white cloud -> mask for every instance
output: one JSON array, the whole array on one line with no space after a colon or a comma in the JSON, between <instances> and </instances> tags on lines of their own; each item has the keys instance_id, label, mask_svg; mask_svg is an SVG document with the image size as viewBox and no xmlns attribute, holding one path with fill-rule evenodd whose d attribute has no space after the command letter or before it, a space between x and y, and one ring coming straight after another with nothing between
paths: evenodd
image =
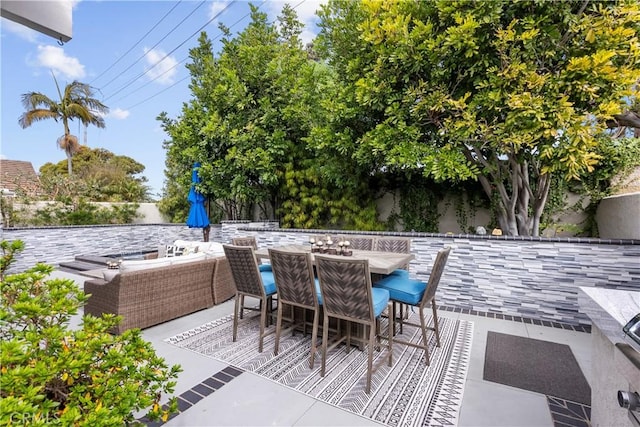
<instances>
[{"instance_id":1,"label":"white cloud","mask_svg":"<svg viewBox=\"0 0 640 427\"><path fill-rule=\"evenodd\" d=\"M209 19L213 18L219 13L227 7L230 2L231 1L215 1L210 4L209 11ZM218 23L218 19L217 19L212 22Z\"/></svg>"},{"instance_id":2,"label":"white cloud","mask_svg":"<svg viewBox=\"0 0 640 427\"><path fill-rule=\"evenodd\" d=\"M116 108L110 110L106 117L115 119L119 120L123 120L127 118L130 114L130 110L124 110L120 108Z\"/></svg>"},{"instance_id":3,"label":"white cloud","mask_svg":"<svg viewBox=\"0 0 640 427\"><path fill-rule=\"evenodd\" d=\"M57 75L61 75L73 80L77 80L82 78L86 75L84 67L77 58L71 57L66 55L62 47L52 46L47 46L39 45L37 49L38 51L36 63L33 65L50 69Z\"/></svg>"},{"instance_id":4,"label":"white cloud","mask_svg":"<svg viewBox=\"0 0 640 427\"><path fill-rule=\"evenodd\" d=\"M174 83L174 78L177 72L177 67L178 62L174 57L168 56L163 60L166 54L162 51L158 49L151 49L145 48L145 59L148 65L146 68L147 75L150 80L154 80L162 84L168 85Z\"/></svg>"}]
</instances>

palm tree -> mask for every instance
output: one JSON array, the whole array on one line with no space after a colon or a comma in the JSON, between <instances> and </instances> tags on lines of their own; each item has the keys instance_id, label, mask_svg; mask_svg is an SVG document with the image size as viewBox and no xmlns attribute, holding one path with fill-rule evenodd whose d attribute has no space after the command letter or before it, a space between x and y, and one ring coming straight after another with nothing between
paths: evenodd
<instances>
[{"instance_id":1,"label":"palm tree","mask_svg":"<svg viewBox=\"0 0 640 427\"><path fill-rule=\"evenodd\" d=\"M90 124L100 128L105 128L105 122L102 115L107 113L109 109L94 97L93 88L87 84L75 81L66 86L63 95L54 75L54 79L60 100L60 102L56 102L44 94L37 92L30 92L22 95L22 103L27 111L20 116L19 123L22 128L26 128L37 121L48 119L61 120L64 127L64 134L57 139L57 143L65 152L67 157L68 171L70 177L72 173L72 157L79 149L78 137L70 133L69 122L76 118L86 126Z\"/></svg>"}]
</instances>

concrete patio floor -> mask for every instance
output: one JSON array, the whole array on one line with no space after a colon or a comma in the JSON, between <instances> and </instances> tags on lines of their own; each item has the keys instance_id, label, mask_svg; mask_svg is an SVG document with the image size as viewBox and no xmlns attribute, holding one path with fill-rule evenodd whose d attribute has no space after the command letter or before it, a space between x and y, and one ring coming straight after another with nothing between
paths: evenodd
<instances>
[{"instance_id":1,"label":"concrete patio floor","mask_svg":"<svg viewBox=\"0 0 640 427\"><path fill-rule=\"evenodd\" d=\"M180 364L184 370L179 377L175 394L191 398L195 403L183 406L185 410L163 425L170 426L256 426L271 425L294 426L358 426L381 425L373 421L343 410L249 372L243 373L204 397L188 391L210 377L228 378L224 373L218 374L229 366L224 363L176 346L166 343L165 339L208 322L233 313L233 299L217 306L143 330L143 337L153 344L158 354L166 359L168 364ZM587 380L591 383L591 337L589 333L446 311L440 311L439 316L473 321L474 331L470 363L458 425L469 427L489 426L536 427L560 425L555 423L545 395L483 380L484 357L488 332L492 331L566 344L570 346ZM73 279L82 287L85 277L57 270L54 276ZM571 425L587 425L578 422Z\"/></svg>"}]
</instances>

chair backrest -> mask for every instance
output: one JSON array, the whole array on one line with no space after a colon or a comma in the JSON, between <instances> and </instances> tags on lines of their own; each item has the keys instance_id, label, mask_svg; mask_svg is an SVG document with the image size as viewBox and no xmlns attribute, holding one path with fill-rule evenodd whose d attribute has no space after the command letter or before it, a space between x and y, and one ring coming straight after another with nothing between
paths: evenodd
<instances>
[{"instance_id":1,"label":"chair backrest","mask_svg":"<svg viewBox=\"0 0 640 427\"><path fill-rule=\"evenodd\" d=\"M399 253L411 253L411 239L402 237L394 237L380 236L376 238L375 247L375 251L381 251Z\"/></svg>"},{"instance_id":2,"label":"chair backrest","mask_svg":"<svg viewBox=\"0 0 640 427\"><path fill-rule=\"evenodd\" d=\"M246 236L244 237L238 237L232 238L232 244L236 246L251 246L254 250L258 249L257 245L257 241L255 236Z\"/></svg>"},{"instance_id":3,"label":"chair backrest","mask_svg":"<svg viewBox=\"0 0 640 427\"><path fill-rule=\"evenodd\" d=\"M291 304L312 309L318 309L318 299L316 293L314 271L310 253L306 252L297 252L275 249L269 249L269 255L276 285L279 300L285 303Z\"/></svg>"},{"instance_id":4,"label":"chair backrest","mask_svg":"<svg viewBox=\"0 0 640 427\"><path fill-rule=\"evenodd\" d=\"M375 238L372 236L345 236L344 240L349 240L351 249L373 251L374 247Z\"/></svg>"},{"instance_id":5,"label":"chair backrest","mask_svg":"<svg viewBox=\"0 0 640 427\"><path fill-rule=\"evenodd\" d=\"M368 260L355 258L315 254L315 260L323 301L323 309L329 316L361 323L369 323L375 321L371 291L372 288Z\"/></svg>"},{"instance_id":6,"label":"chair backrest","mask_svg":"<svg viewBox=\"0 0 640 427\"><path fill-rule=\"evenodd\" d=\"M432 268L424 295L421 304L425 305L431 301L434 297L441 278L451 250L450 246L442 249L438 252Z\"/></svg>"},{"instance_id":7,"label":"chair backrest","mask_svg":"<svg viewBox=\"0 0 640 427\"><path fill-rule=\"evenodd\" d=\"M248 246L222 245L229 264L232 275L238 292L245 294L263 298L265 297L265 292L255 255L252 247Z\"/></svg>"},{"instance_id":8,"label":"chair backrest","mask_svg":"<svg viewBox=\"0 0 640 427\"><path fill-rule=\"evenodd\" d=\"M380 236L376 238L375 245L375 250L378 251L390 252L399 253L411 253L411 238L384 236ZM408 270L409 268L409 263L402 266L403 269Z\"/></svg>"}]
</instances>

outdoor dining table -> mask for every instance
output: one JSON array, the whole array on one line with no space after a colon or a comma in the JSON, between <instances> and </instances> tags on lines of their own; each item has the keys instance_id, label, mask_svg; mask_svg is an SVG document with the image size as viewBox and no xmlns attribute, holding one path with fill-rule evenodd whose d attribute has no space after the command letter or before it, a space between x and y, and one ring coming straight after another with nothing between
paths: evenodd
<instances>
[{"instance_id":1,"label":"outdoor dining table","mask_svg":"<svg viewBox=\"0 0 640 427\"><path fill-rule=\"evenodd\" d=\"M377 251L352 250L351 258L368 259L370 273L374 274L389 275L395 270L403 267L416 257L412 254ZM312 262L315 262L314 255L317 253L311 252L311 245L283 245L272 247L275 249L299 252L309 252L312 256ZM255 251L255 254L258 259L269 259L268 248L264 247ZM332 255L336 257L345 257L342 255Z\"/></svg>"}]
</instances>

